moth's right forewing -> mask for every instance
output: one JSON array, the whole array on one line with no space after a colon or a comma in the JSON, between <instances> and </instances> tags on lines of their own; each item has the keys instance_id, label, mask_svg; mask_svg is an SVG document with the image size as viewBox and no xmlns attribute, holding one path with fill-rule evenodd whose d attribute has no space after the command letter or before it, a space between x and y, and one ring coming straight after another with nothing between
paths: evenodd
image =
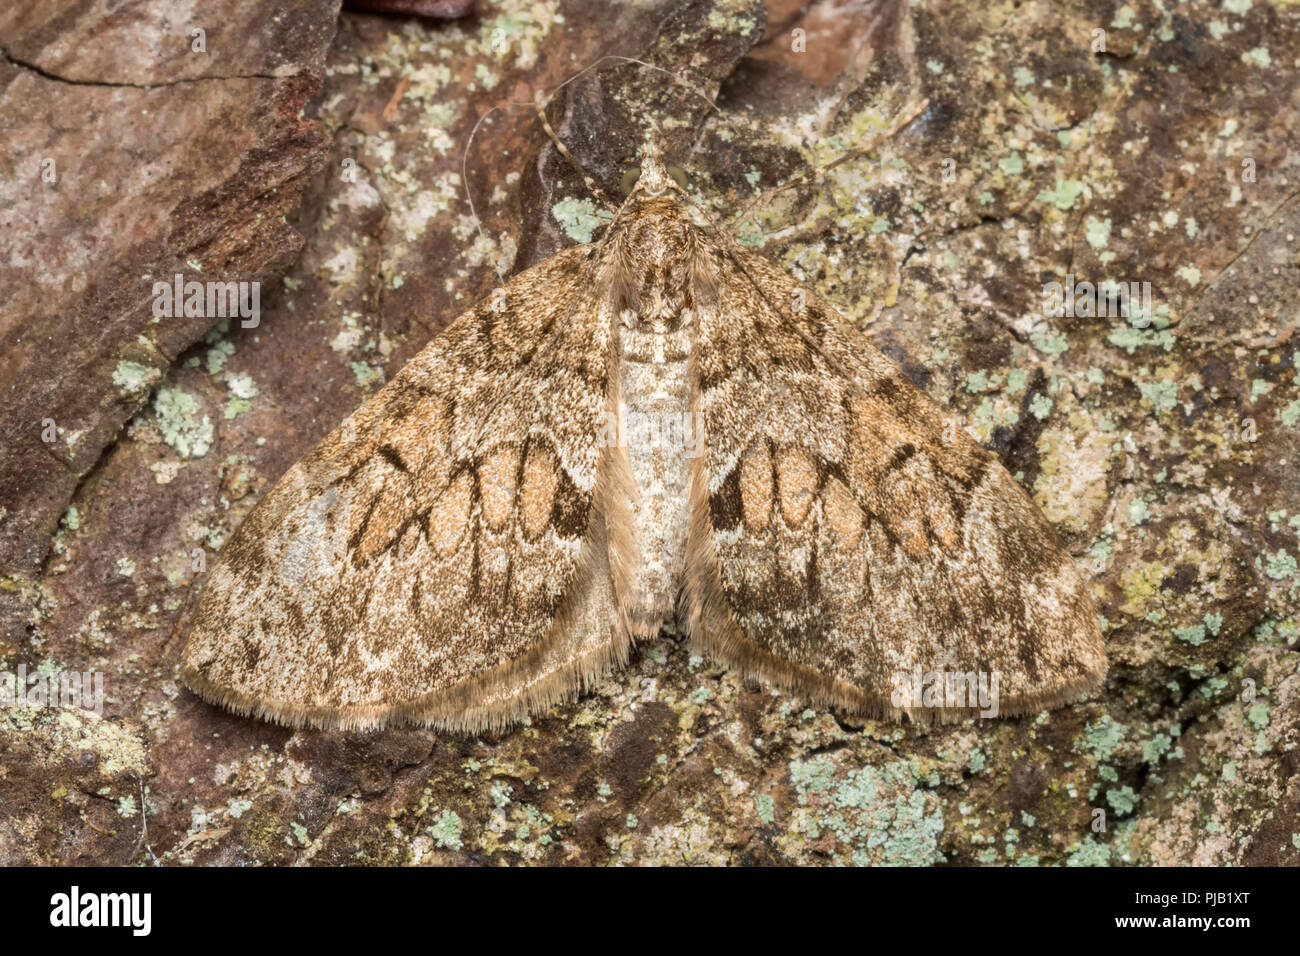
<instances>
[{"instance_id":1,"label":"moth's right forewing","mask_svg":"<svg viewBox=\"0 0 1300 956\"><path fill-rule=\"evenodd\" d=\"M991 454L979 447L862 336L825 304L758 256L737 249L726 251L717 312L703 313L697 350L697 397L709 448L697 471L687 593L699 640L723 659L821 701L871 715L946 720L986 708L909 700L913 675L973 675L987 683L997 675L1000 713L1022 713L1074 700L1096 689L1105 673L1105 658L1096 613L1082 577L1026 494Z\"/></svg>"},{"instance_id":2,"label":"moth's right forewing","mask_svg":"<svg viewBox=\"0 0 1300 956\"><path fill-rule=\"evenodd\" d=\"M608 525L601 501L606 455L599 438L607 413L611 330L590 276L591 247L574 247L513 278L503 290L453 323L387 385L283 477L235 533L205 584L183 655L183 678L202 696L236 710L294 725L366 727L409 721L470 730L499 727L572 692L626 653L626 638L619 632L608 558Z\"/></svg>"}]
</instances>

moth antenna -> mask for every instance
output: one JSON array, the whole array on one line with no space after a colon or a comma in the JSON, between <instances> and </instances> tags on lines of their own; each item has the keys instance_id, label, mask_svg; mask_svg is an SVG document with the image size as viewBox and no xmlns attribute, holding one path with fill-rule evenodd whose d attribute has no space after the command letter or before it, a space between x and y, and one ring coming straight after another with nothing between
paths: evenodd
<instances>
[{"instance_id":1,"label":"moth antenna","mask_svg":"<svg viewBox=\"0 0 1300 956\"><path fill-rule=\"evenodd\" d=\"M886 131L862 145L848 150L827 165L812 168L783 183L777 185L762 192L743 207L737 215L726 222L728 229L744 221L753 209L769 201L779 193L808 181L819 180L832 170L846 162L872 151L885 141L896 135L913 122L930 105L927 97L904 111Z\"/></svg>"},{"instance_id":2,"label":"moth antenna","mask_svg":"<svg viewBox=\"0 0 1300 956\"><path fill-rule=\"evenodd\" d=\"M484 241L485 245L490 246L483 229L482 223L477 214L470 186L467 169L467 158L474 138L483 122L502 106L498 105L493 107L479 117L472 129L462 153L462 183L470 209L470 214L474 221L479 237ZM505 266L499 261L494 263L494 267L500 279L505 280ZM516 103L503 105L522 105Z\"/></svg>"},{"instance_id":3,"label":"moth antenna","mask_svg":"<svg viewBox=\"0 0 1300 956\"><path fill-rule=\"evenodd\" d=\"M591 63L556 86L547 97L548 101L564 87L592 71L608 60L638 65L647 69L667 75L676 82L701 99L713 110L717 110L716 105L710 97L686 81L676 72L636 58L618 55L604 55Z\"/></svg>"},{"instance_id":4,"label":"moth antenna","mask_svg":"<svg viewBox=\"0 0 1300 956\"><path fill-rule=\"evenodd\" d=\"M492 114L506 106L534 106L546 133L562 156L573 166L582 177L585 185L601 202L615 212L620 205L612 202L583 168L554 131L545 112L550 102L563 88L607 62L612 61L634 64L668 76L704 101L712 111L718 108L711 98L673 71L636 58L618 55L604 55L564 80L548 93L539 95L534 101L510 100L497 104L480 116L472 129L462 153L462 181L470 211L480 238L487 242L481 221L477 214L468 177L467 162L472 143L480 127ZM505 267L498 261L493 265L501 279L505 279Z\"/></svg>"},{"instance_id":5,"label":"moth antenna","mask_svg":"<svg viewBox=\"0 0 1300 956\"><path fill-rule=\"evenodd\" d=\"M545 131L557 150L581 176L586 189L611 211L617 212L619 205L615 204L581 165L554 131L546 114L546 109L554 93L544 96L539 96L535 104L536 111Z\"/></svg>"},{"instance_id":6,"label":"moth antenna","mask_svg":"<svg viewBox=\"0 0 1300 956\"><path fill-rule=\"evenodd\" d=\"M554 131L545 112L551 100L566 86L599 67L603 62L612 61L634 64L653 71L665 74L706 103L710 110L717 111L714 101L673 71L636 58L616 55L607 55L599 58L565 80L544 96L539 96L536 105L536 110L546 132L559 152L582 177L586 188L612 211L617 212L621 204L612 201L580 164Z\"/></svg>"}]
</instances>

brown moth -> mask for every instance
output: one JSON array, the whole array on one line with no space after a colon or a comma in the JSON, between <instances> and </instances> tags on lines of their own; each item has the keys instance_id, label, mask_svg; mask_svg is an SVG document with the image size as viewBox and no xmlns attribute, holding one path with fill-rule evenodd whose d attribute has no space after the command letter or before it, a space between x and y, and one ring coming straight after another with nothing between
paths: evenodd
<instances>
[{"instance_id":1,"label":"brown moth","mask_svg":"<svg viewBox=\"0 0 1300 956\"><path fill-rule=\"evenodd\" d=\"M978 709L915 692L921 674L996 675L1001 714L1032 712L1081 698L1098 689L1107 668L1097 615L1081 576L1030 499L995 458L958 428L857 330L809 290L708 224L654 156L646 155L638 182L599 242L568 248L508 281L503 290L456 320L379 392L283 476L231 538L203 591L184 652L183 678L199 695L238 712L297 726L364 728L411 722L468 732L502 728L577 692L627 660L631 644L680 612L698 649L744 672L842 711L877 717L952 720Z\"/></svg>"}]
</instances>

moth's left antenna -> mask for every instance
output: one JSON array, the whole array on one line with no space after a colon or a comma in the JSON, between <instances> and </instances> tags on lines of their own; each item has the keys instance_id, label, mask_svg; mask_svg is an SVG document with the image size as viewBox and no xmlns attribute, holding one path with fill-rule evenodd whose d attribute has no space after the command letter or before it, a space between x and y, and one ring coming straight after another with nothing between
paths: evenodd
<instances>
[{"instance_id":1,"label":"moth's left antenna","mask_svg":"<svg viewBox=\"0 0 1300 956\"><path fill-rule=\"evenodd\" d=\"M468 177L467 166L467 158L475 135L485 120L501 107L494 106L482 115L476 122L467 141L462 154L462 181L470 209L471 215L474 220L479 236L483 241L487 249L491 247L476 211ZM494 266L500 278L504 281L505 277L505 268L503 263L495 261Z\"/></svg>"},{"instance_id":2,"label":"moth's left antenna","mask_svg":"<svg viewBox=\"0 0 1300 956\"><path fill-rule=\"evenodd\" d=\"M559 88L548 95L539 95L534 106L545 131L555 147L583 179L584 185L599 201L612 211L617 212L618 207L585 170L555 132L550 123L546 113L547 106Z\"/></svg>"}]
</instances>

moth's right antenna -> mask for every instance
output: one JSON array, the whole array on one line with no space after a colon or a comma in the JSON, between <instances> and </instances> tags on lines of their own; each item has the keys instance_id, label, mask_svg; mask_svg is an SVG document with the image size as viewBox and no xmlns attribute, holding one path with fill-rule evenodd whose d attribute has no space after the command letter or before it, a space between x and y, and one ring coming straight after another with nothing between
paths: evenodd
<instances>
[{"instance_id":1,"label":"moth's right antenna","mask_svg":"<svg viewBox=\"0 0 1300 956\"><path fill-rule=\"evenodd\" d=\"M905 110L885 132L873 138L864 145L848 150L827 165L813 168L785 182L765 190L743 207L738 214L728 221L726 225L731 228L744 220L755 207L762 205L781 192L810 180L818 179L844 163L870 152L883 142L891 138L913 122L930 105L927 97Z\"/></svg>"}]
</instances>

